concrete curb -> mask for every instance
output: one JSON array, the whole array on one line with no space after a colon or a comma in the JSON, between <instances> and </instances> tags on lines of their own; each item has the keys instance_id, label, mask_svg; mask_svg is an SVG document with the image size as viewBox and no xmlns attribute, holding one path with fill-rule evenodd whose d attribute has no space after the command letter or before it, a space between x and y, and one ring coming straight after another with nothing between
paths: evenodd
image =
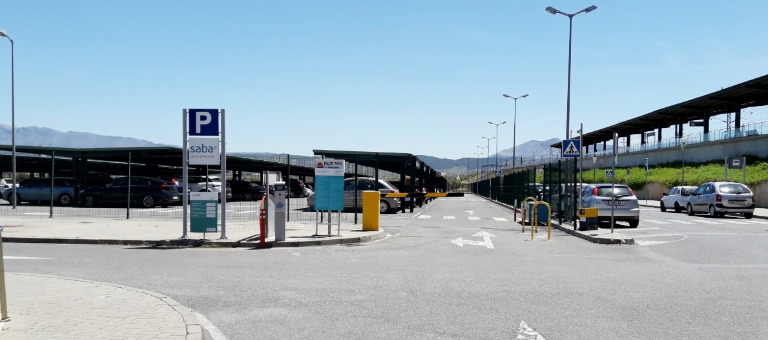
<instances>
[{"instance_id":1,"label":"concrete curb","mask_svg":"<svg viewBox=\"0 0 768 340\"><path fill-rule=\"evenodd\" d=\"M126 286L108 283L89 280L65 277L58 276L27 273L12 273L15 275L21 275L34 276L74 281L85 282L98 285L102 285L114 287L130 291L144 294L156 298L169 306L181 316L185 324L186 330L186 339L191 340L203 340L202 328L197 319L193 314L191 309L177 302L166 295L155 292Z\"/></svg>"},{"instance_id":2,"label":"concrete curb","mask_svg":"<svg viewBox=\"0 0 768 340\"><path fill-rule=\"evenodd\" d=\"M224 240L193 240L189 239L153 240L129 239L124 240L114 239L88 239L78 238L74 239L56 238L3 237L3 242L12 243L35 243L68 244L109 245L133 245L156 246L195 247L244 247L259 248L259 241L243 241L253 239L253 237L246 238L242 241ZM368 242L380 239L385 236L385 231L381 228L378 232L364 236L335 238L280 241L279 242L271 241L266 241L266 248L281 247L320 246L361 243Z\"/></svg>"}]
</instances>

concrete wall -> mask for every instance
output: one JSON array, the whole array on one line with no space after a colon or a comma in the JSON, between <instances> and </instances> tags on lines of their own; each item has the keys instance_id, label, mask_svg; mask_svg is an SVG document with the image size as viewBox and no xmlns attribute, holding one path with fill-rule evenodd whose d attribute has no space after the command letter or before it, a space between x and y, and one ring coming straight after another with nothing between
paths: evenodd
<instances>
[{"instance_id":1,"label":"concrete wall","mask_svg":"<svg viewBox=\"0 0 768 340\"><path fill-rule=\"evenodd\" d=\"M768 134L747 137L688 145L685 149L685 162L703 162L715 159L723 160L727 157L751 155L763 158L768 157ZM682 154L680 146L668 148L622 154L618 154L618 167L641 166L645 164L645 158L649 158L649 166L680 161ZM598 157L596 165L598 169L612 167L613 155ZM584 170L593 168L592 159L584 158ZM597 150L601 150L601 144Z\"/></svg>"}]
</instances>

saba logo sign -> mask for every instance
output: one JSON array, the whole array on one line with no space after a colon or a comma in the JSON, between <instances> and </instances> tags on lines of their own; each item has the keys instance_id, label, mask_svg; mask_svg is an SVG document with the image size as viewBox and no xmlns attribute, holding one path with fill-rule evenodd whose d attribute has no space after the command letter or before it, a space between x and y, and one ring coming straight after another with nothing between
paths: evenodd
<instances>
[{"instance_id":1,"label":"saba logo sign","mask_svg":"<svg viewBox=\"0 0 768 340\"><path fill-rule=\"evenodd\" d=\"M219 142L218 138L198 138L190 137L188 146L189 154L189 164L200 165L213 165L220 164L220 156L218 148L219 146Z\"/></svg>"}]
</instances>

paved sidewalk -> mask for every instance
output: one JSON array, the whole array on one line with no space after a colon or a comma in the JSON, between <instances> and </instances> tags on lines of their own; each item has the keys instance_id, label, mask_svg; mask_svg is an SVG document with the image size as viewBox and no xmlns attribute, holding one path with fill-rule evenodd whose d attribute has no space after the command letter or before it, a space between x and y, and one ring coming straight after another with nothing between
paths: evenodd
<instances>
[{"instance_id":1,"label":"paved sidewalk","mask_svg":"<svg viewBox=\"0 0 768 340\"><path fill-rule=\"evenodd\" d=\"M202 340L202 329L191 310L162 294L123 286L69 278L21 273L6 273L7 298L10 321L1 323L0 339L179 339Z\"/></svg>"},{"instance_id":2,"label":"paved sidewalk","mask_svg":"<svg viewBox=\"0 0 768 340\"><path fill-rule=\"evenodd\" d=\"M183 233L182 221L177 219L124 219L89 217L57 217L53 218L33 216L27 217L6 216L0 218L0 226L4 227L2 234L3 242L48 243L91 244L104 244L127 245L131 244L175 246L206 246L259 247L260 230L258 222L226 222L226 240L221 239L221 225L218 233L187 233L188 239L180 239ZM386 235L381 228L377 231L362 231L362 224L341 223L340 228L334 223L331 227L330 237L327 224L316 227L315 223L306 221L286 223L286 241L274 241L274 237L267 238L266 247L286 247L328 245L365 242L382 238Z\"/></svg>"}]
</instances>

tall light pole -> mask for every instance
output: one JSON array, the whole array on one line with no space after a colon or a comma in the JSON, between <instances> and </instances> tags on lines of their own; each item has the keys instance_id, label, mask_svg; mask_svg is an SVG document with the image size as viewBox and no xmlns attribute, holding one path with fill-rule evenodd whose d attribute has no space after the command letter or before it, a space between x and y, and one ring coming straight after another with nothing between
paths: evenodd
<instances>
[{"instance_id":1,"label":"tall light pole","mask_svg":"<svg viewBox=\"0 0 768 340\"><path fill-rule=\"evenodd\" d=\"M16 200L17 194L16 163L15 138L15 95L14 82L15 84L14 75L14 41L11 37L7 35L5 31L0 30L0 36L7 38L11 44L11 64L12 86L12 122L11 126L12 134L12 180L13 190L12 188L13 199L12 201L13 209L16 209L17 204Z\"/></svg>"},{"instance_id":2,"label":"tall light pole","mask_svg":"<svg viewBox=\"0 0 768 340\"><path fill-rule=\"evenodd\" d=\"M519 99L524 98L530 96L527 94L525 94L519 97L513 97L503 93L503 97L507 98L514 99L515 103L515 107L513 125L513 164L512 173L516 172L515 171L515 165L516 159L515 161L516 151L515 153L516 147L516 101Z\"/></svg>"},{"instance_id":3,"label":"tall light pole","mask_svg":"<svg viewBox=\"0 0 768 340\"><path fill-rule=\"evenodd\" d=\"M498 129L499 125L502 125L506 123L506 121L497 124L489 121L489 124L497 126L496 127L496 137L494 137L496 140L496 153L495 166L495 170L498 171Z\"/></svg>"},{"instance_id":4,"label":"tall light pole","mask_svg":"<svg viewBox=\"0 0 768 340\"><path fill-rule=\"evenodd\" d=\"M477 180L476 182L478 182L480 181L479 172L480 156L484 153L480 152L479 153L475 152L477 153L472 153L477 156L476 166L476 170Z\"/></svg>"},{"instance_id":5,"label":"tall light pole","mask_svg":"<svg viewBox=\"0 0 768 340\"><path fill-rule=\"evenodd\" d=\"M482 138L487 140L487 144L486 148L488 149L487 154L487 156L486 165L490 164L489 159L489 154L490 150L489 148L490 140L492 140L496 138L494 137L489 138L487 137L482 137Z\"/></svg>"},{"instance_id":6,"label":"tall light pole","mask_svg":"<svg viewBox=\"0 0 768 340\"><path fill-rule=\"evenodd\" d=\"M566 130L566 139L569 139L570 113L570 94L571 72L571 57L572 35L572 21L573 17L581 13L588 13L598 8L594 5L591 6L573 14L569 14L558 10L550 6L545 9L548 12L554 15L559 14L563 14L569 18L569 43L568 66L568 79L567 102L567 107Z\"/></svg>"},{"instance_id":7,"label":"tall light pole","mask_svg":"<svg viewBox=\"0 0 768 340\"><path fill-rule=\"evenodd\" d=\"M484 149L487 147L481 146L476 146L481 149L481 155L485 153ZM482 161L481 164L480 162L481 166L480 168L482 168Z\"/></svg>"}]
</instances>

